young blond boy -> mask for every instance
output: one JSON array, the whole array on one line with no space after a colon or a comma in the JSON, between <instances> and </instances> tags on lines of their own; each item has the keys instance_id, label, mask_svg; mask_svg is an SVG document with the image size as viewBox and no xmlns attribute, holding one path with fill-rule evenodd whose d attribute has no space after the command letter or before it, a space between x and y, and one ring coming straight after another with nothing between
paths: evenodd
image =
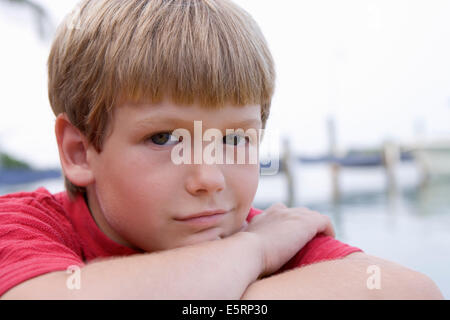
<instances>
[{"instance_id":1,"label":"young blond boy","mask_svg":"<svg viewBox=\"0 0 450 320\"><path fill-rule=\"evenodd\" d=\"M203 129L217 129L224 133L222 148L227 159L235 160L234 153L238 149L248 151L259 143L238 135L226 136L227 129L264 129L268 118L275 79L272 58L261 32L250 16L230 1L221 0L85 0L59 28L49 58L49 99L56 116L55 130L67 191L53 195L43 188L30 193L11 194L0 198L0 296L5 299L41 298L74 299L260 299L300 299L442 298L441 294L432 281L423 275L390 262L366 255L360 250L333 239L333 230L327 217L304 208L289 208L277 203L262 213L251 206L258 185L259 163L208 164L204 162L176 165L173 160L175 146L183 141L172 134L181 128L195 135L194 121L201 121ZM381 278L381 287L369 288L367 269L377 265ZM78 270L79 279L75 286L69 284L67 270Z\"/></svg>"}]
</instances>

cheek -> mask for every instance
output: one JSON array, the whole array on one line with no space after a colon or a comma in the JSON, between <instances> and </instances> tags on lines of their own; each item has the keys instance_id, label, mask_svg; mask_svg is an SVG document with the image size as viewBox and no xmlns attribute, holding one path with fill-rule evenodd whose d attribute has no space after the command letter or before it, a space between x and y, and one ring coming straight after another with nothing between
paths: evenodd
<instances>
[{"instance_id":1,"label":"cheek","mask_svg":"<svg viewBox=\"0 0 450 320\"><path fill-rule=\"evenodd\" d=\"M140 161L139 157L130 157L122 159L118 155L113 162L105 163L97 180L97 188L99 193L99 197L103 203L105 215L110 223L116 227L125 228L135 228L137 225L157 223L158 216L163 212L163 205L166 204L170 195L165 190L171 190L171 184L173 180L169 177L174 174L169 170L165 170L163 166L147 159L147 161ZM153 170L156 166L159 170Z\"/></svg>"},{"instance_id":2,"label":"cheek","mask_svg":"<svg viewBox=\"0 0 450 320\"><path fill-rule=\"evenodd\" d=\"M124 148L126 151L109 156L110 161L105 161L101 170L103 180L108 182L111 188L117 193L129 195L136 195L136 197L156 195L159 190L164 190L165 185L170 183L170 179L172 172L168 167L166 159L166 155L156 155L146 152L146 148Z\"/></svg>"},{"instance_id":3,"label":"cheek","mask_svg":"<svg viewBox=\"0 0 450 320\"><path fill-rule=\"evenodd\" d=\"M248 210L249 210L253 201L258 187L259 177L259 167L256 165L234 165L227 174L229 176L228 183L236 200L239 207L240 212L244 215L248 214Z\"/></svg>"},{"instance_id":4,"label":"cheek","mask_svg":"<svg viewBox=\"0 0 450 320\"><path fill-rule=\"evenodd\" d=\"M134 245L147 251L161 250L168 247L174 240L174 235L170 228L169 216L167 209L167 203L173 203L173 198L168 192L164 192L169 188L168 178L162 181L157 181L159 176L139 174L135 179L121 179L124 177L111 177L115 180L111 183L105 183L97 189L101 192L99 199L103 205L103 210L105 218L110 226L123 238ZM173 237L168 237L170 233Z\"/></svg>"},{"instance_id":5,"label":"cheek","mask_svg":"<svg viewBox=\"0 0 450 320\"><path fill-rule=\"evenodd\" d=\"M235 191L239 192L235 195L239 197L243 200L247 197L249 201L252 201L257 189L259 180L259 167L255 165L234 165L233 171L229 175L232 182L230 183Z\"/></svg>"}]
</instances>

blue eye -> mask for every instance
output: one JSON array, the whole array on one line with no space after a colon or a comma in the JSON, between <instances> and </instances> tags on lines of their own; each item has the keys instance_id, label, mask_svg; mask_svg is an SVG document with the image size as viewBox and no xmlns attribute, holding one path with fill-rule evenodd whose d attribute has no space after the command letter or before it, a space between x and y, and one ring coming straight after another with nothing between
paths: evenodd
<instances>
[{"instance_id":1,"label":"blue eye","mask_svg":"<svg viewBox=\"0 0 450 320\"><path fill-rule=\"evenodd\" d=\"M231 135L224 136L223 139L223 143L225 144L229 144L235 146L242 144L242 141L246 141L244 142L247 143L249 139L246 136L234 134L229 134Z\"/></svg>"},{"instance_id":2,"label":"blue eye","mask_svg":"<svg viewBox=\"0 0 450 320\"><path fill-rule=\"evenodd\" d=\"M149 138L154 144L162 146L166 145L174 145L182 141L182 137L177 138L176 136L172 135L172 133L170 132L163 132L152 135ZM170 142L169 144L165 143Z\"/></svg>"}]
</instances>

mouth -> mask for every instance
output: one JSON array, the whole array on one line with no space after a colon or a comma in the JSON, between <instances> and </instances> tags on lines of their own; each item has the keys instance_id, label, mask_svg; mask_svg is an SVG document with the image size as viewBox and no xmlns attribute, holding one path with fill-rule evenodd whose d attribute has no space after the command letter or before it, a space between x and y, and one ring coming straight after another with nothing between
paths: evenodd
<instances>
[{"instance_id":1,"label":"mouth","mask_svg":"<svg viewBox=\"0 0 450 320\"><path fill-rule=\"evenodd\" d=\"M223 215L230 211L230 210L217 209L215 210L209 210L184 216L179 218L175 218L175 220L180 221L186 221L198 219L207 218L212 218Z\"/></svg>"},{"instance_id":2,"label":"mouth","mask_svg":"<svg viewBox=\"0 0 450 320\"><path fill-rule=\"evenodd\" d=\"M175 221L198 228L207 228L215 226L220 223L221 219L227 215L231 210L225 210L219 209L221 210L210 210L192 214L178 218L175 218Z\"/></svg>"}]
</instances>

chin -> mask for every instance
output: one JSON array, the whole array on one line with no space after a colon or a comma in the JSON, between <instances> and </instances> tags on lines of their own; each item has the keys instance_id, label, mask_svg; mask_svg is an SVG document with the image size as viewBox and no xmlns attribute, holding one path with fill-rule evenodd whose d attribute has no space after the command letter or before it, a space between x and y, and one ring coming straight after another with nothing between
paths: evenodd
<instances>
[{"instance_id":1,"label":"chin","mask_svg":"<svg viewBox=\"0 0 450 320\"><path fill-rule=\"evenodd\" d=\"M191 235L189 237L183 241L181 246L184 246L197 244L210 241L217 240L222 237L221 236L222 232L223 233L220 228L211 228Z\"/></svg>"}]
</instances>

